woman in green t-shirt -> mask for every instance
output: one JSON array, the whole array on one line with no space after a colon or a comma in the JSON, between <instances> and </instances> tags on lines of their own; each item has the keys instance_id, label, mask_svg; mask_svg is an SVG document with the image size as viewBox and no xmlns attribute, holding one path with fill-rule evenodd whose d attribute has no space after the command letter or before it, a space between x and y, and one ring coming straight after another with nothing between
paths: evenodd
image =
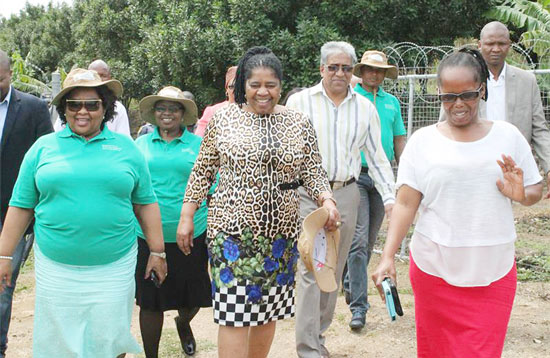
<instances>
[{"instance_id":1,"label":"woman in green t-shirt","mask_svg":"<svg viewBox=\"0 0 550 358\"><path fill-rule=\"evenodd\" d=\"M201 307L211 307L211 289L208 271L208 255L205 240L207 207L204 201L195 216L194 245L190 255L185 255L179 249L176 242L176 232L186 186L203 139L191 133L185 127L195 124L197 117L197 107L193 101L185 98L184 93L179 88L168 86L160 90L157 95L148 96L140 101L140 110L142 119L156 126L153 132L138 138L136 144L144 155L151 174L153 188L158 199L161 213L168 268L170 274L162 286L157 287L149 280L144 279L147 259L149 251L140 228L138 226L138 262L136 272L136 301L140 308L140 325L146 357L157 358L163 322L163 311L177 310L179 315L175 320L183 351L188 355L194 355L197 346L189 323Z\"/></svg>"},{"instance_id":2,"label":"woman in green t-shirt","mask_svg":"<svg viewBox=\"0 0 550 358\"><path fill-rule=\"evenodd\" d=\"M52 101L66 127L61 131L41 137L28 151L22 163L0 239L0 279L8 282L11 274L11 255L26 228L34 217L36 291L33 339L33 358L70 357L111 357L122 356L126 353L139 353L140 348L130 331L135 286L133 278L136 262L135 215L142 225L151 253L147 261L146 276L154 271L161 282L166 278L166 266L159 208L151 184L150 176L143 156L130 138L110 131L104 123L113 118L116 98L122 91L121 83L115 80L102 81L96 71L76 69L68 74L61 91Z\"/></svg>"}]
</instances>

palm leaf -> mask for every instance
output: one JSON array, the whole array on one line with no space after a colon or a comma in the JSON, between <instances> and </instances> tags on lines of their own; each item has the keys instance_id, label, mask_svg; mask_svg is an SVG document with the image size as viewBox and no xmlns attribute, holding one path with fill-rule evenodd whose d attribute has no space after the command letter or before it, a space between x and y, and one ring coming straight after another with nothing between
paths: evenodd
<instances>
[{"instance_id":1,"label":"palm leaf","mask_svg":"<svg viewBox=\"0 0 550 358\"><path fill-rule=\"evenodd\" d=\"M487 12L486 16L490 18L495 19L504 23L510 23L519 28L525 28L529 31L538 30L550 30L549 26L550 22L550 13L543 8L541 4L524 0L516 0L506 2L502 5L496 6Z\"/></svg>"}]
</instances>

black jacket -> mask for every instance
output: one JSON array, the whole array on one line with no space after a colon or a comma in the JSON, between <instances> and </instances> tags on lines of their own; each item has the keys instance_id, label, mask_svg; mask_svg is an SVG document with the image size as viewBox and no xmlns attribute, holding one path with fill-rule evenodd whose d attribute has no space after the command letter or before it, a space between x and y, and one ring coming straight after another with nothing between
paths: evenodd
<instances>
[{"instance_id":1,"label":"black jacket","mask_svg":"<svg viewBox=\"0 0 550 358\"><path fill-rule=\"evenodd\" d=\"M50 119L50 115L46 103L34 96L19 91L11 87L11 96L2 134L0 153L0 183L1 205L1 221L4 222L12 192L15 183L19 172L20 166L26 152L40 136L53 132L53 127Z\"/></svg>"}]
</instances>

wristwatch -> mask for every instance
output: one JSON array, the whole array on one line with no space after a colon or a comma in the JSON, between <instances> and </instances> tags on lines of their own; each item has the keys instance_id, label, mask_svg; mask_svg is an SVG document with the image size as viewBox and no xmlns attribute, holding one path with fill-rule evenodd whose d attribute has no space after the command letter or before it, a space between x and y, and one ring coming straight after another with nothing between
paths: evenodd
<instances>
[{"instance_id":1,"label":"wristwatch","mask_svg":"<svg viewBox=\"0 0 550 358\"><path fill-rule=\"evenodd\" d=\"M166 259L166 253L164 252L159 252L161 253L156 252L152 252L151 250L150 254L151 256L155 256L159 257L163 259Z\"/></svg>"}]
</instances>

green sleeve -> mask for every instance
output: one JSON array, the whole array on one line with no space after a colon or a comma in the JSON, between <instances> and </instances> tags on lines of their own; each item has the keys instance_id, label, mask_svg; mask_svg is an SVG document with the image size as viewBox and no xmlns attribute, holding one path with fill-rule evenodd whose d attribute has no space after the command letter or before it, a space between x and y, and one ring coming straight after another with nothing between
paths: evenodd
<instances>
[{"instance_id":1,"label":"green sleeve","mask_svg":"<svg viewBox=\"0 0 550 358\"><path fill-rule=\"evenodd\" d=\"M22 208L31 209L35 208L39 200L39 192L35 180L37 165L41 151L39 147L41 145L37 141L29 150L24 157L22 162L17 180L15 184L9 205L12 206Z\"/></svg>"},{"instance_id":2,"label":"green sleeve","mask_svg":"<svg viewBox=\"0 0 550 358\"><path fill-rule=\"evenodd\" d=\"M393 135L396 136L400 136L405 135L407 134L404 125L401 113L401 109L400 104L398 99L394 97L395 105L397 109L395 121L394 119L393 124Z\"/></svg>"}]
</instances>

